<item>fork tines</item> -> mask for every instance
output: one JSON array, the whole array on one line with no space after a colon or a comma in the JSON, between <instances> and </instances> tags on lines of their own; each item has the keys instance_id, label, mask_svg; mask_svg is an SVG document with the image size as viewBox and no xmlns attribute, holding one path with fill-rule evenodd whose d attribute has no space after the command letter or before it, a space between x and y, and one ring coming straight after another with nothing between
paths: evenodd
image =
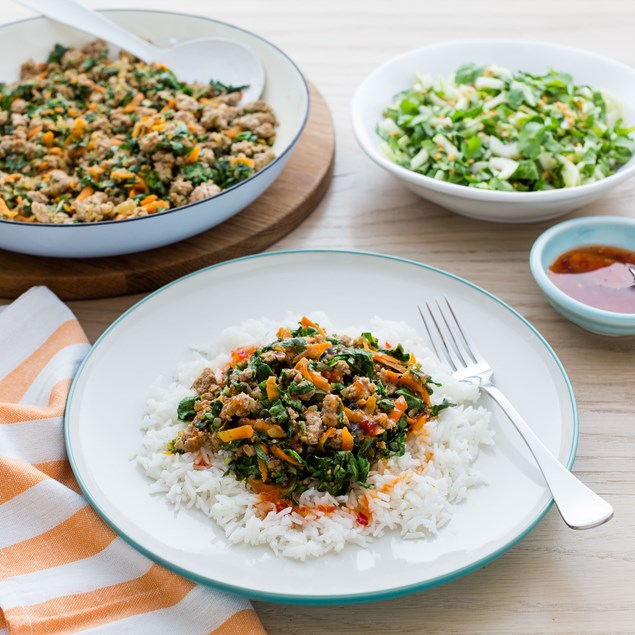
<instances>
[{"instance_id":1,"label":"fork tines","mask_svg":"<svg viewBox=\"0 0 635 635\"><path fill-rule=\"evenodd\" d=\"M428 314L418 305L418 309L436 354L442 360L446 360L455 371L472 365L485 362L472 341L462 327L447 297L443 297L443 306L438 300L434 299L434 305L428 302L424 303Z\"/></svg>"}]
</instances>

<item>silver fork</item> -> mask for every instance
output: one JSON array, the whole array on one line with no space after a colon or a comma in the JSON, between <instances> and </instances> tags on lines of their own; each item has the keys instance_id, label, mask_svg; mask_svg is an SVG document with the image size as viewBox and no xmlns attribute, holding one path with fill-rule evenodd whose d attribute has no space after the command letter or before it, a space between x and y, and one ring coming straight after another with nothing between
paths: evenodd
<instances>
[{"instance_id":1,"label":"silver fork","mask_svg":"<svg viewBox=\"0 0 635 635\"><path fill-rule=\"evenodd\" d=\"M483 357L460 324L448 299L444 297L446 308L436 301L436 311L426 302L427 316L419 305L418 308L435 351L440 360L446 361L453 370L453 376L458 380L474 384L488 393L498 404L514 425L534 457L552 494L555 503L565 523L573 529L589 529L600 525L610 520L613 515L613 508L579 480L562 464L550 452L506 397L493 383L493 369Z\"/></svg>"}]
</instances>

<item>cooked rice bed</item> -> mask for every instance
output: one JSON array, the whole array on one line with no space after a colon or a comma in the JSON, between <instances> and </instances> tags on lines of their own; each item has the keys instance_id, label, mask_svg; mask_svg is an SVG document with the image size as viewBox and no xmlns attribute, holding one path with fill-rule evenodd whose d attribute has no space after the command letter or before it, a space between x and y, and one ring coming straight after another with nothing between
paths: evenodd
<instances>
[{"instance_id":1,"label":"cooked rice bed","mask_svg":"<svg viewBox=\"0 0 635 635\"><path fill-rule=\"evenodd\" d=\"M454 381L432 356L417 333L404 324L375 319L364 329L335 329L338 333L354 335L369 329L382 341L400 342L420 360L425 370L444 385L433 394L433 402L440 403L444 397L460 405L443 411L409 440L405 454L374 465L369 475L370 491L355 486L348 495L335 497L311 488L301 495L297 511L290 507L281 508L230 475L224 476L223 456L211 456L212 468L195 470L192 456L164 454L166 445L185 425L176 421L176 407L182 398L192 394L191 385L205 367L222 367L229 362L231 350L239 346L260 345L271 340L279 325L265 320L251 320L239 326L225 331L217 348L179 366L176 380L168 385L161 381L155 386L144 421L145 437L137 460L154 483L150 487L150 492L163 494L178 509L195 507L218 523L231 543L238 544L267 545L280 555L301 560L340 550L348 543L363 545L391 530L399 531L403 538L429 538L450 521L453 505L464 500L469 488L483 483L474 465L481 447L493 445L493 432L488 428L489 412L473 404L479 393L474 387ZM325 316L310 316L332 331ZM360 511L368 518L368 524L360 523ZM290 326L294 320L284 322Z\"/></svg>"}]
</instances>

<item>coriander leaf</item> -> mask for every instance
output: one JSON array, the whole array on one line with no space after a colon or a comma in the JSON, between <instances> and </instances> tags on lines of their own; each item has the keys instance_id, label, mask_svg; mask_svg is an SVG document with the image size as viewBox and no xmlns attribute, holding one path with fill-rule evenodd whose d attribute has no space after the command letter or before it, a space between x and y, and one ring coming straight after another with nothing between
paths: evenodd
<instances>
[{"instance_id":1,"label":"coriander leaf","mask_svg":"<svg viewBox=\"0 0 635 635\"><path fill-rule=\"evenodd\" d=\"M473 84L479 76L483 74L485 67L470 63L462 66L455 72L455 80L457 84Z\"/></svg>"}]
</instances>

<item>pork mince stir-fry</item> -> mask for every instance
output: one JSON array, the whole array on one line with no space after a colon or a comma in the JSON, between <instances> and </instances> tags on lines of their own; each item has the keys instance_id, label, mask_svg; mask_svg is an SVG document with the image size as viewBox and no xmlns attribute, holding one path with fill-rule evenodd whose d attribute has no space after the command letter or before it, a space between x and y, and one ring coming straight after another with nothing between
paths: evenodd
<instances>
[{"instance_id":1,"label":"pork mince stir-fry","mask_svg":"<svg viewBox=\"0 0 635 635\"><path fill-rule=\"evenodd\" d=\"M188 424L168 446L168 453L193 452L200 457L202 448L214 454L223 451L228 472L259 490L265 485L279 488L286 498L312 487L337 495L346 494L354 484L364 486L370 467L381 458L403 454L408 434L421 428L442 409L453 404L431 405L430 396L434 383L413 357L400 346L380 348L378 341L368 331L355 339L345 336L330 335L306 317L295 330L280 329L274 342L257 349L237 349L232 354L232 361L224 371L204 370L193 386L197 394L182 400L178 408L178 419Z\"/></svg>"},{"instance_id":2,"label":"pork mince stir-fry","mask_svg":"<svg viewBox=\"0 0 635 635\"><path fill-rule=\"evenodd\" d=\"M277 121L270 107L263 100L240 106L241 89L213 81L208 84L186 84L179 81L171 70L160 64L147 64L123 52L116 61L109 60L105 42L97 41L78 49L56 46L44 65L28 61L22 66L20 82L0 86L0 219L44 223L82 223L144 216L205 199L251 176L276 158L272 149Z\"/></svg>"}]
</instances>

